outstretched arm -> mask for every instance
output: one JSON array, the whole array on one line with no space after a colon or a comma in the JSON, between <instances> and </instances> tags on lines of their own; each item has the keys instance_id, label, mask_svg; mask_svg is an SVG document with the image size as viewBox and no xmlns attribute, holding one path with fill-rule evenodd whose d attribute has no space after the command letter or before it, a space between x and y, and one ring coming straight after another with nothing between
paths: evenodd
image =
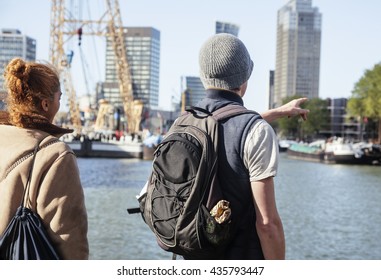
<instances>
[{"instance_id":1,"label":"outstretched arm","mask_svg":"<svg viewBox=\"0 0 381 280\"><path fill-rule=\"evenodd\" d=\"M308 98L297 98L279 107L272 109L266 111L261 114L262 118L269 122L269 123L279 118L284 117L292 117L300 115L301 116L303 120L307 120L307 116L309 112L309 110L300 108L300 105L308 100Z\"/></svg>"}]
</instances>

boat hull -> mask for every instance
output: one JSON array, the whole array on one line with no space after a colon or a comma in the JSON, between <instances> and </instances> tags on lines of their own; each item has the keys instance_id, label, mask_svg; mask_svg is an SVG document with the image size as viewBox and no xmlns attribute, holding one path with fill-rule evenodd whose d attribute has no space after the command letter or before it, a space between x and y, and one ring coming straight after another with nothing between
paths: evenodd
<instances>
[{"instance_id":1,"label":"boat hull","mask_svg":"<svg viewBox=\"0 0 381 280\"><path fill-rule=\"evenodd\" d=\"M287 155L289 158L298 159L316 162L323 162L324 160L324 152L309 153L291 150L292 149L288 149L287 151Z\"/></svg>"},{"instance_id":2,"label":"boat hull","mask_svg":"<svg viewBox=\"0 0 381 280\"><path fill-rule=\"evenodd\" d=\"M364 155L360 157L357 157L352 154L345 155L343 154L325 153L324 160L324 161L328 163L345 164L358 164L371 165L375 165L380 164L380 158L376 157L373 157Z\"/></svg>"},{"instance_id":3,"label":"boat hull","mask_svg":"<svg viewBox=\"0 0 381 280\"><path fill-rule=\"evenodd\" d=\"M76 155L78 157L85 157L110 158L136 158L143 159L143 143L127 143L111 142L107 142L84 140L86 141L78 141L66 142Z\"/></svg>"},{"instance_id":4,"label":"boat hull","mask_svg":"<svg viewBox=\"0 0 381 280\"><path fill-rule=\"evenodd\" d=\"M357 145L349 143L328 143L324 144L316 142L313 144L294 144L289 147L287 151L287 154L290 158L306 160L318 162L342 164L354 164L377 165L381 165L381 149L378 145L366 146L360 143Z\"/></svg>"}]
</instances>

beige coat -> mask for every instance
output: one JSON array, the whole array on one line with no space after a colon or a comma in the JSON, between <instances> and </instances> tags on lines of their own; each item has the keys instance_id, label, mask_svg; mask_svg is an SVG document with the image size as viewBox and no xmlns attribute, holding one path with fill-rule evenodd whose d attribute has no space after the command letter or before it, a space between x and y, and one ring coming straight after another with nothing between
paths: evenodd
<instances>
[{"instance_id":1,"label":"beige coat","mask_svg":"<svg viewBox=\"0 0 381 280\"><path fill-rule=\"evenodd\" d=\"M36 156L27 205L39 214L62 259L88 259L89 253L87 234L88 223L83 190L81 185L77 163L75 155L68 145L56 138L68 131L46 122L37 124L34 128L29 129L15 127L10 125L0 124L0 234L4 231L20 204L27 179L27 175L32 161L32 156L27 157L34 149L39 140L43 139L40 145L41 149Z\"/></svg>"}]
</instances>

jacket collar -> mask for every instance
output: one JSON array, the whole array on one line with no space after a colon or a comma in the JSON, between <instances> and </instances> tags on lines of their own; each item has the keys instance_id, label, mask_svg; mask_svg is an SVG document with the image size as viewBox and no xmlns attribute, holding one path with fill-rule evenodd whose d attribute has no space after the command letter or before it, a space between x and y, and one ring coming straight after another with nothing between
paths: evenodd
<instances>
[{"instance_id":1,"label":"jacket collar","mask_svg":"<svg viewBox=\"0 0 381 280\"><path fill-rule=\"evenodd\" d=\"M199 107L203 108L209 111L209 112L213 112L218 109L222 107L226 106L230 104L240 105L243 106L244 104L243 99L237 94L233 92L227 90L219 89L207 89L206 92L206 97L201 100L200 100L196 106Z\"/></svg>"},{"instance_id":2,"label":"jacket collar","mask_svg":"<svg viewBox=\"0 0 381 280\"><path fill-rule=\"evenodd\" d=\"M231 91L220 89L207 89L206 92L206 97L211 99L224 100L224 99L227 101L239 103L241 105L245 104L244 103L242 98L237 94Z\"/></svg>"},{"instance_id":3,"label":"jacket collar","mask_svg":"<svg viewBox=\"0 0 381 280\"><path fill-rule=\"evenodd\" d=\"M48 133L58 138L65 134L70 133L74 132L73 131L72 129L68 129L57 126L51 123L44 117L40 115L32 113L28 114L24 114L23 116L24 124L23 128L34 129L40 130ZM7 125L12 125L9 121L9 116L8 112L4 111L0 111L0 124Z\"/></svg>"}]
</instances>

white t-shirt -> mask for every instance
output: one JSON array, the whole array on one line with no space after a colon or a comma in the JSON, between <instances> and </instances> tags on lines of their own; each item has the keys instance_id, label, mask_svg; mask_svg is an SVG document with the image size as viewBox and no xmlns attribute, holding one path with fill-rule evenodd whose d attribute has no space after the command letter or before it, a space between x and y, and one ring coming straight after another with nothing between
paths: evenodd
<instances>
[{"instance_id":1,"label":"white t-shirt","mask_svg":"<svg viewBox=\"0 0 381 280\"><path fill-rule=\"evenodd\" d=\"M262 119L256 121L247 136L244 147L244 163L249 172L251 182L258 181L266 178L275 176L277 172L279 152L277 137L272 127L264 120Z\"/></svg>"}]
</instances>

